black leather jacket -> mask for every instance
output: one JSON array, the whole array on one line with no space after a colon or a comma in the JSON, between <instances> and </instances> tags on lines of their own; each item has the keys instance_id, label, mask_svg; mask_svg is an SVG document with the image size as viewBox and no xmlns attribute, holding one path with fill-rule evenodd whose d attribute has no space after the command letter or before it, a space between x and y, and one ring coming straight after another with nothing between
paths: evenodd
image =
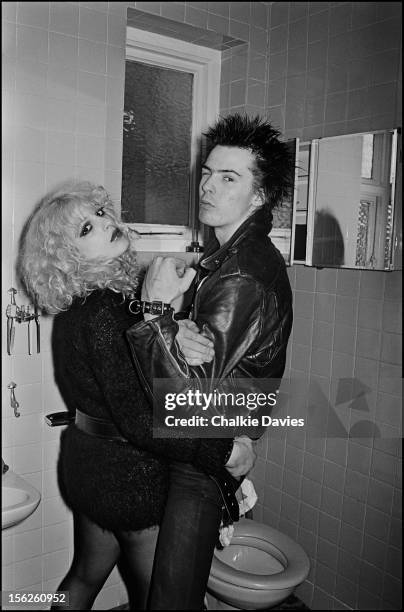
<instances>
[{"instance_id":1,"label":"black leather jacket","mask_svg":"<svg viewBox=\"0 0 404 612\"><path fill-rule=\"evenodd\" d=\"M236 379L281 379L285 368L287 344L292 324L292 294L284 260L269 238L270 223L266 221L263 211L259 210L242 224L227 243L218 249L217 241L211 246L200 263L193 307L192 318L214 342L215 357L212 362L194 368L187 364L175 340L179 325L169 313L149 321L139 323L128 329L126 334L137 369L149 398L153 401L153 379L180 379L198 378L204 381L203 391L212 391L217 382L225 379L226 384L237 383ZM225 525L238 520L238 504L234 493L241 482L231 477L225 468L214 472L205 464L204 469L215 481L221 493L223 502L223 521ZM248 435L253 438L259 437L265 430L261 426ZM208 448L213 440L202 439L200 443ZM234 428L230 437L245 433Z\"/></svg>"},{"instance_id":2,"label":"black leather jacket","mask_svg":"<svg viewBox=\"0 0 404 612\"><path fill-rule=\"evenodd\" d=\"M270 225L261 209L241 225L228 242L218 249L218 241L211 245L199 266L192 318L214 343L215 356L212 362L195 367L189 366L185 361L174 338L179 326L170 314L134 325L126 333L133 354L146 388L150 394L153 379L178 377L222 380L226 377L245 378L281 378L285 368L287 344L292 326L292 294L284 260L268 236Z\"/></svg>"}]
</instances>

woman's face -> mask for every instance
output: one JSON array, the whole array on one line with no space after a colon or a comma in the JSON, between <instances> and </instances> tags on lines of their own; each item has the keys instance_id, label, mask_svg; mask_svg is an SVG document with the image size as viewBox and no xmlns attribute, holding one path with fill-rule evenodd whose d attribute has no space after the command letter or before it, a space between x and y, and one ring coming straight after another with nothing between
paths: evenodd
<instances>
[{"instance_id":1,"label":"woman's face","mask_svg":"<svg viewBox=\"0 0 404 612\"><path fill-rule=\"evenodd\" d=\"M110 215L105 207L101 206L92 208L83 206L82 217L77 225L73 241L80 253L84 258L89 260L101 258L102 259L108 259L115 258L123 254L129 246L129 240L120 230L114 217Z\"/></svg>"}]
</instances>

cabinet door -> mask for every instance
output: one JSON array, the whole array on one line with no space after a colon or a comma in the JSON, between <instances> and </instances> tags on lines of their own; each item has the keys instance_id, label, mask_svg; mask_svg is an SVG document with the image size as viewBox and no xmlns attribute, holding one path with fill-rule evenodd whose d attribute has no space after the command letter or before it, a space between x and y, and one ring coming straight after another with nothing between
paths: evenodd
<instances>
[{"instance_id":1,"label":"cabinet door","mask_svg":"<svg viewBox=\"0 0 404 612\"><path fill-rule=\"evenodd\" d=\"M393 223L392 246L390 269L393 270L402 270L402 136L400 132L397 136L397 158L395 182L394 207Z\"/></svg>"},{"instance_id":2,"label":"cabinet door","mask_svg":"<svg viewBox=\"0 0 404 612\"><path fill-rule=\"evenodd\" d=\"M292 263L306 263L307 238L307 232L309 208L309 197L311 153L312 148L310 142L301 142L296 138L296 162L295 185L293 221L292 244Z\"/></svg>"},{"instance_id":3,"label":"cabinet door","mask_svg":"<svg viewBox=\"0 0 404 612\"><path fill-rule=\"evenodd\" d=\"M295 233L294 262L317 267L339 267L363 269L390 270L401 268L402 235L401 230L401 141L397 130L380 131L317 139L299 146L301 168L305 166L305 172L301 172L298 178L298 203L296 209L294 235ZM306 231L305 250L301 245ZM308 164L302 163L309 156Z\"/></svg>"},{"instance_id":4,"label":"cabinet door","mask_svg":"<svg viewBox=\"0 0 404 612\"><path fill-rule=\"evenodd\" d=\"M295 170L294 188L290 198L284 201L272 210L273 216L272 229L270 233L270 237L275 246L278 248L284 258L287 265L291 265L292 261L294 230L294 217L296 205L296 189L297 167L296 157L298 149L298 139L294 139L287 142L290 148L292 156L295 160Z\"/></svg>"}]
</instances>

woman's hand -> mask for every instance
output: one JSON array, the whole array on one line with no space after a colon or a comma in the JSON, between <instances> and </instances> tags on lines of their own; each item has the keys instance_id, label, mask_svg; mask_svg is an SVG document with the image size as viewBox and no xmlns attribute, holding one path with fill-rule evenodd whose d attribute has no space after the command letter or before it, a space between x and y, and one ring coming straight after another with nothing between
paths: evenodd
<instances>
[{"instance_id":1,"label":"woman's hand","mask_svg":"<svg viewBox=\"0 0 404 612\"><path fill-rule=\"evenodd\" d=\"M186 266L184 261L180 259L172 257L165 257L157 256L153 261L147 271L142 288L142 300L149 301L157 300L166 303L170 303L177 298L184 294L190 286L193 279L196 273L195 269Z\"/></svg>"},{"instance_id":2,"label":"woman's hand","mask_svg":"<svg viewBox=\"0 0 404 612\"><path fill-rule=\"evenodd\" d=\"M192 320L178 320L179 330L176 336L176 340L189 366L197 366L210 361L213 359L214 355L213 343L199 332L198 327Z\"/></svg>"},{"instance_id":3,"label":"woman's hand","mask_svg":"<svg viewBox=\"0 0 404 612\"><path fill-rule=\"evenodd\" d=\"M256 454L254 450L252 440L246 436L243 436L234 438L233 450L229 460L225 466L228 471L232 476L237 478L245 475L253 468L256 458Z\"/></svg>"}]
</instances>

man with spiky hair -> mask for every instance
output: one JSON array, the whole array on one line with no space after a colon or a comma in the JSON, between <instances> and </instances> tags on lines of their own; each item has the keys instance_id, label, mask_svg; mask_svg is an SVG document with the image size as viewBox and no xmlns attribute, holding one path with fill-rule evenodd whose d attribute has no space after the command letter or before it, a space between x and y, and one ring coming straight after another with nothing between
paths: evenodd
<instances>
[{"instance_id":1,"label":"man with spiky hair","mask_svg":"<svg viewBox=\"0 0 404 612\"><path fill-rule=\"evenodd\" d=\"M190 317L214 344L215 355L212 362L190 368L185 362L175 340L178 325L170 313L159 316L145 314L145 321L128 330L127 337L136 363L150 389L153 379L176 377L221 380L228 378L282 378L285 366L287 345L292 323L292 295L284 260L268 235L272 226L272 210L290 195L293 187L294 163L287 145L279 139L280 133L268 122L258 117L251 118L237 114L220 119L207 133L208 155L203 165L199 191L200 199L199 220L213 229L214 237L199 264L195 295ZM170 491L156 553L150 605L150 609L201 609L221 517L222 498L202 497L191 483L193 476L195 485L199 477L205 482L210 478L190 467L191 472L185 474L184 465L172 467ZM182 291L175 259L157 257L149 268L142 289L142 299L146 302L160 301L169 304L178 298ZM235 471L227 464L226 469L230 476L225 488L235 490L239 483L231 478L243 475L239 467ZM209 439L202 439L200 444L209 444Z\"/></svg>"}]
</instances>

